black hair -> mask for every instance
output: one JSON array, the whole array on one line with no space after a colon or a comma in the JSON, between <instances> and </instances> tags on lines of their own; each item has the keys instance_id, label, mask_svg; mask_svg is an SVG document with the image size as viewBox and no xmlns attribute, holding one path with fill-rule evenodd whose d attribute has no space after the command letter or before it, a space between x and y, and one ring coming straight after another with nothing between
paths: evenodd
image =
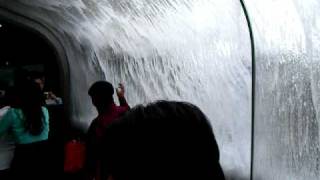
<instances>
[{"instance_id":1,"label":"black hair","mask_svg":"<svg viewBox=\"0 0 320 180\"><path fill-rule=\"evenodd\" d=\"M190 179L195 180L224 180L224 175L219 162L219 150L211 127L206 117L198 107L189 103L183 102L159 101L146 106L140 105L132 109L106 129L104 140L102 143L102 177L107 178L110 174L116 180L128 180L132 179L153 180L163 179L170 180Z\"/></svg>"},{"instance_id":2,"label":"black hair","mask_svg":"<svg viewBox=\"0 0 320 180\"><path fill-rule=\"evenodd\" d=\"M29 72L30 80L41 79L43 79L45 76L46 75L42 72L38 71L31 71Z\"/></svg>"},{"instance_id":3,"label":"black hair","mask_svg":"<svg viewBox=\"0 0 320 180\"><path fill-rule=\"evenodd\" d=\"M27 82L29 78L28 74L29 74L28 70L24 69L20 67L18 67L14 72L14 85L16 86L20 86L26 82L26 80Z\"/></svg>"},{"instance_id":4,"label":"black hair","mask_svg":"<svg viewBox=\"0 0 320 180\"><path fill-rule=\"evenodd\" d=\"M19 93L17 88L13 86L9 86L6 91L5 94L5 101L6 105L11 107L15 108L19 106L18 93Z\"/></svg>"},{"instance_id":5,"label":"black hair","mask_svg":"<svg viewBox=\"0 0 320 180\"><path fill-rule=\"evenodd\" d=\"M94 102L94 105L98 108L104 108L110 104L111 103L113 103L113 99L114 89L112 84L106 81L97 81L89 88L88 93L90 95Z\"/></svg>"},{"instance_id":6,"label":"black hair","mask_svg":"<svg viewBox=\"0 0 320 180\"><path fill-rule=\"evenodd\" d=\"M18 89L18 98L20 102L18 106L21 108L25 118L25 128L30 134L35 135L40 135L43 130L43 118L42 106L44 101L43 99L43 95L41 89L38 84L32 81L26 81L25 83L21 84L17 87Z\"/></svg>"}]
</instances>

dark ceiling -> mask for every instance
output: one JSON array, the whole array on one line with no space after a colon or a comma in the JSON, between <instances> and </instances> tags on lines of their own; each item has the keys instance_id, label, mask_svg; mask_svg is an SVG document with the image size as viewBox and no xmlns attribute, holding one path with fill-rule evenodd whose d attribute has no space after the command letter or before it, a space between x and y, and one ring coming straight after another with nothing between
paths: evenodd
<instances>
[{"instance_id":1,"label":"dark ceiling","mask_svg":"<svg viewBox=\"0 0 320 180\"><path fill-rule=\"evenodd\" d=\"M0 22L1 25L0 30L0 72L13 71L17 69L26 69L26 67L38 67L40 66L42 70L46 77L46 86L54 91L59 92L60 88L59 77L60 76L55 52L53 48L48 44L46 40L36 33L27 29L4 22ZM0 73L0 81L4 79L13 79L12 75L4 73Z\"/></svg>"},{"instance_id":2,"label":"dark ceiling","mask_svg":"<svg viewBox=\"0 0 320 180\"><path fill-rule=\"evenodd\" d=\"M7 23L0 22L2 26L0 29L0 66L5 66L9 63L10 66L21 66L35 64L42 64L46 62L54 60L56 58L54 52L44 39L43 39L38 35L21 27L17 27Z\"/></svg>"}]
</instances>

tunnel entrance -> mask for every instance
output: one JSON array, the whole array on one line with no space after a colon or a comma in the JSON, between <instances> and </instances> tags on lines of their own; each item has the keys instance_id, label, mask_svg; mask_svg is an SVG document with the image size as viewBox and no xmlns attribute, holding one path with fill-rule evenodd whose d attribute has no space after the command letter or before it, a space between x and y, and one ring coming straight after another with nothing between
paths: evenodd
<instances>
[{"instance_id":1,"label":"tunnel entrance","mask_svg":"<svg viewBox=\"0 0 320 180\"><path fill-rule=\"evenodd\" d=\"M46 101L46 105L49 111L50 120L50 128L49 137L50 151L48 157L52 158L50 161L53 168L54 174L59 174L59 172L63 163L63 147L66 136L67 128L69 124L66 113L67 112L64 103L64 86L61 80L63 77L59 63L58 55L53 46L51 46L47 40L42 37L39 33L15 24L2 21L0 21L0 92L0 107L6 105L5 96L6 91L15 85L20 80L26 78L28 79L41 76L44 77L44 87L43 91L45 96L51 91L56 97L60 98L60 102L50 101Z\"/></svg>"},{"instance_id":2,"label":"tunnel entrance","mask_svg":"<svg viewBox=\"0 0 320 180\"><path fill-rule=\"evenodd\" d=\"M44 91L51 91L58 96L61 97L62 94L60 82L60 77L59 69L55 52L49 44L41 37L35 33L29 30L4 22L0 22L1 26L0 31L0 46L1 50L0 57L0 80L1 86L13 86L18 75L19 71L30 72L30 74L36 72L42 74L45 78L45 82Z\"/></svg>"}]
</instances>

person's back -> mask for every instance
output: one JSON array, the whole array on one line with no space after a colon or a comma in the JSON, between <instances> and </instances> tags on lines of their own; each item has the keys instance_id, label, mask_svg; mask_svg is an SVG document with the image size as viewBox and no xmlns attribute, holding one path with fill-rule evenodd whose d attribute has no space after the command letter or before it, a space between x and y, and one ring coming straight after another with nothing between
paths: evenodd
<instances>
[{"instance_id":1,"label":"person's back","mask_svg":"<svg viewBox=\"0 0 320 180\"><path fill-rule=\"evenodd\" d=\"M15 179L19 179L23 177L27 179L40 179L41 177L37 172L45 171L44 165L46 154L46 149L49 130L49 117L48 110L42 106L42 94L39 86L32 82L27 82L21 86L18 87L19 91L17 95L19 100L19 102L16 107L9 109L0 122L0 137L8 132L12 132L16 147L14 157L11 168Z\"/></svg>"},{"instance_id":2,"label":"person's back","mask_svg":"<svg viewBox=\"0 0 320 180\"><path fill-rule=\"evenodd\" d=\"M103 148L102 153L104 156L102 163L102 178L106 179L111 177L115 180L130 180L134 179L145 180L189 180L224 180L224 175L219 163L219 152L217 144L210 125L205 116L196 106L187 103L177 102L168 102L162 101L145 106L139 106L135 107L114 123L106 130L103 142Z\"/></svg>"},{"instance_id":3,"label":"person's back","mask_svg":"<svg viewBox=\"0 0 320 180\"><path fill-rule=\"evenodd\" d=\"M18 108L10 108L6 114L3 118L4 123L3 121L1 124L0 131L0 136L2 135L1 132L6 132L5 129L10 129L10 130L14 137L15 143L20 145L25 144L36 143L34 142L44 141L48 139L49 131L49 115L48 111L46 107L42 107L43 119L43 131L40 133L36 135L31 134L27 131L25 127L25 123L24 118L25 120L25 116L23 113L22 109Z\"/></svg>"}]
</instances>

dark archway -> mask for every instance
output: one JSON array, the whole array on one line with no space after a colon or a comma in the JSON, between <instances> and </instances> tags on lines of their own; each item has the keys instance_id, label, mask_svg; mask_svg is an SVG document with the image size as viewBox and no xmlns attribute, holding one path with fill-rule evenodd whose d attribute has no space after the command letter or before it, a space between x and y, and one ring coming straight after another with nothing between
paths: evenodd
<instances>
[{"instance_id":1,"label":"dark archway","mask_svg":"<svg viewBox=\"0 0 320 180\"><path fill-rule=\"evenodd\" d=\"M21 31L25 31L30 33L34 37L40 41L48 48L46 49L51 49L51 54L54 54L55 58L54 60L56 65L57 65L57 69L59 74L59 85L60 89L56 90L61 93L61 97L63 97L64 103L64 108L66 112L68 117L70 112L70 75L70 70L65 48L64 48L63 44L58 37L57 33L48 27L39 22L28 17L10 10L6 8L0 7L0 22L4 23L3 28L5 24L10 24L16 28L21 29ZM33 42L33 38L28 38L32 40ZM32 43L27 46L30 47Z\"/></svg>"},{"instance_id":2,"label":"dark archway","mask_svg":"<svg viewBox=\"0 0 320 180\"><path fill-rule=\"evenodd\" d=\"M58 68L57 57L55 51L48 44L43 38L36 34L27 30L6 22L0 22L1 26L0 31L0 47L1 51L0 56L0 79L4 83L9 85L13 85L14 76L15 70L22 69L32 71L43 72L46 79L46 90L54 91L53 92L60 97L61 97L63 91L61 89L59 67Z\"/></svg>"},{"instance_id":3,"label":"dark archway","mask_svg":"<svg viewBox=\"0 0 320 180\"><path fill-rule=\"evenodd\" d=\"M67 88L66 86L68 77L65 75L68 70L64 63L62 62L61 55L54 44L43 34L39 33L38 29L33 29L18 22L0 18L0 68L0 83L3 89L10 86L14 86L17 75L17 72L36 72L40 72L44 74L46 79L45 87L45 91L53 91L57 96L62 97L64 104L56 105L48 105L50 117L50 127L49 138L50 150L48 155L51 167L52 167L52 175L59 178L60 171L62 175L64 142L69 128L68 111Z\"/></svg>"}]
</instances>

